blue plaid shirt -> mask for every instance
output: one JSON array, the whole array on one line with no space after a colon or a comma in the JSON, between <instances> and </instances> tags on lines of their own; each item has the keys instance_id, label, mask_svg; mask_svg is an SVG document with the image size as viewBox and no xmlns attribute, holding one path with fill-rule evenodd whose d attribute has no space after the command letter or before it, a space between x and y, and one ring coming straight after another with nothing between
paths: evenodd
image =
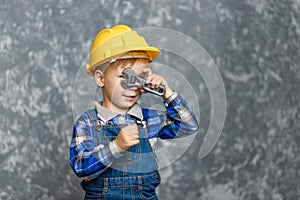
<instances>
[{"instance_id":1,"label":"blue plaid shirt","mask_svg":"<svg viewBox=\"0 0 300 200\"><path fill-rule=\"evenodd\" d=\"M136 119L145 120L147 121L147 133L149 139L154 138L169 139L186 136L192 134L198 130L198 122L191 108L185 100L175 92L168 99L164 100L164 104L166 107L166 111L161 111L150 109L143 109L136 103L124 116L113 112L103 107L99 103L95 103L97 114L102 125L109 124L124 124L129 125L137 122ZM93 141L94 130L93 123L91 123L87 113L83 113L75 123L70 148L70 164L77 175L85 180L90 180L96 178L108 168L114 161L122 156L122 154L118 152L116 145L112 142L95 146Z\"/></svg>"}]
</instances>

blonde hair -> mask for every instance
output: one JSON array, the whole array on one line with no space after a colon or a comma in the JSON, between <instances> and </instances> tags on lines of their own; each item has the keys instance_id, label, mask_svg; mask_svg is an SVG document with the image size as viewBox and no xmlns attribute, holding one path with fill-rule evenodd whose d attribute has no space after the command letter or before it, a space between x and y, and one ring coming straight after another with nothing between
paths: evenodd
<instances>
[{"instance_id":1,"label":"blonde hair","mask_svg":"<svg viewBox=\"0 0 300 200\"><path fill-rule=\"evenodd\" d=\"M140 61L144 63L144 64L148 64L151 62L148 59L144 58L128 58L124 59L117 59L115 62L109 63L104 64L97 67L96 67L95 71L98 70L102 71L104 74L104 72L107 68L115 66L119 66L122 69L129 65L133 65L138 61Z\"/></svg>"},{"instance_id":2,"label":"blonde hair","mask_svg":"<svg viewBox=\"0 0 300 200\"><path fill-rule=\"evenodd\" d=\"M148 64L150 63L148 59L142 58L130 58L126 59L123 59L117 60L113 63L110 63L112 64L107 67L112 66L120 66L121 70L122 69L129 65L134 65L137 61L141 61L144 64Z\"/></svg>"}]
</instances>

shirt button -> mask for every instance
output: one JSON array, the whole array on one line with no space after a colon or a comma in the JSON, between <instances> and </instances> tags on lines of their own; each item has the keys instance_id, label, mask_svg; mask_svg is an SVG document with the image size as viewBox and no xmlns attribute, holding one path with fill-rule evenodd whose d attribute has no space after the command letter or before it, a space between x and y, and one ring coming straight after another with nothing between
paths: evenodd
<instances>
[{"instance_id":1,"label":"shirt button","mask_svg":"<svg viewBox=\"0 0 300 200\"><path fill-rule=\"evenodd\" d=\"M168 103L165 103L166 108L168 105Z\"/></svg>"},{"instance_id":2,"label":"shirt button","mask_svg":"<svg viewBox=\"0 0 300 200\"><path fill-rule=\"evenodd\" d=\"M120 116L119 119L119 124L125 124L125 120L124 116Z\"/></svg>"}]
</instances>

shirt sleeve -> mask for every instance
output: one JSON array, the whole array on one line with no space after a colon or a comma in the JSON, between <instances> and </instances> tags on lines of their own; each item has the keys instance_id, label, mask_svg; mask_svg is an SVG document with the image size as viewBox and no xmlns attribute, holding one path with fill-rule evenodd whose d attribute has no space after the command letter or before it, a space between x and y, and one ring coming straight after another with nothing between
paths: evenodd
<instances>
[{"instance_id":1,"label":"shirt sleeve","mask_svg":"<svg viewBox=\"0 0 300 200\"><path fill-rule=\"evenodd\" d=\"M117 150L115 146L112 142L105 144L101 144L97 146L94 145L94 128L87 115L88 114L82 114L79 118L74 125L71 143L70 146L70 164L77 176L85 180L90 180L97 177L102 173L118 158L122 156Z\"/></svg>"},{"instance_id":2,"label":"shirt sleeve","mask_svg":"<svg viewBox=\"0 0 300 200\"><path fill-rule=\"evenodd\" d=\"M170 139L175 138L182 137L193 134L197 131L199 127L197 119L190 106L182 97L175 92L172 95L164 101L164 103L166 107L166 111L164 114L160 114L160 118L161 120L160 124L161 128L157 136L163 139Z\"/></svg>"}]
</instances>

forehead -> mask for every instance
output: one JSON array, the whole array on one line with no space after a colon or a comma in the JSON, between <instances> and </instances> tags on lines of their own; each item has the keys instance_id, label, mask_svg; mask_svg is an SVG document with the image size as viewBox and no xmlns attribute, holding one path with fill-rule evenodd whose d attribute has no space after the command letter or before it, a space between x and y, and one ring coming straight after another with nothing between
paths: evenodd
<instances>
[{"instance_id":1,"label":"forehead","mask_svg":"<svg viewBox=\"0 0 300 200\"><path fill-rule=\"evenodd\" d=\"M144 68L150 67L149 66L149 61L145 61L144 59L142 60L136 60L134 63L121 66L120 69L122 70L126 68L130 68L134 70L136 72L134 73L140 74Z\"/></svg>"},{"instance_id":2,"label":"forehead","mask_svg":"<svg viewBox=\"0 0 300 200\"><path fill-rule=\"evenodd\" d=\"M118 60L109 67L110 72L111 71L116 71L114 72L122 71L126 68L129 68L134 69L135 72L138 73L140 72L145 68L149 67L149 61L145 59L126 59L122 60Z\"/></svg>"}]
</instances>

